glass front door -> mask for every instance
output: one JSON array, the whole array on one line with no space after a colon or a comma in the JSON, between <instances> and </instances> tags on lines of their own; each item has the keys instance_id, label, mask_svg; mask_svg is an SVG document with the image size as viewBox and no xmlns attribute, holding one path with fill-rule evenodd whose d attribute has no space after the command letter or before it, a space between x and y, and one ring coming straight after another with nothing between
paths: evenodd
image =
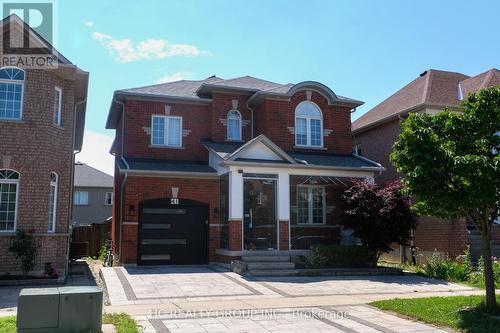
<instances>
[{"instance_id":1,"label":"glass front door","mask_svg":"<svg viewBox=\"0 0 500 333\"><path fill-rule=\"evenodd\" d=\"M273 250L277 249L277 225L276 202L276 189L277 181L274 179L256 179L244 178L244 250Z\"/></svg>"}]
</instances>

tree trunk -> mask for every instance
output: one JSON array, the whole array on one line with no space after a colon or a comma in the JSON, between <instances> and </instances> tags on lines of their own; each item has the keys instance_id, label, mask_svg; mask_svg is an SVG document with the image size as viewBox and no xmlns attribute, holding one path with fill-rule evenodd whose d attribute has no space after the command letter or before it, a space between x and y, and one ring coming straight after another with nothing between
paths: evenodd
<instances>
[{"instance_id":1,"label":"tree trunk","mask_svg":"<svg viewBox=\"0 0 500 333\"><path fill-rule=\"evenodd\" d=\"M491 257L490 234L490 227L488 219L486 215L481 224L482 250L484 265L484 273L486 293L486 306L489 311L493 313L496 309L495 285L494 278L493 269Z\"/></svg>"}]
</instances>

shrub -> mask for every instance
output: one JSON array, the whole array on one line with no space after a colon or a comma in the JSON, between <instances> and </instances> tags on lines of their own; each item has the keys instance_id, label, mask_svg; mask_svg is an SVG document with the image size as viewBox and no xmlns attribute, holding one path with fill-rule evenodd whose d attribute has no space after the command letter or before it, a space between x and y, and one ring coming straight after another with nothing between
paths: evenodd
<instances>
[{"instance_id":1,"label":"shrub","mask_svg":"<svg viewBox=\"0 0 500 333\"><path fill-rule=\"evenodd\" d=\"M477 269L471 274L470 281L473 285L483 288L485 287L484 278L484 261L482 257L478 261ZM492 257L493 271L494 279L496 288L500 288L500 262L497 257Z\"/></svg>"},{"instance_id":2,"label":"shrub","mask_svg":"<svg viewBox=\"0 0 500 333\"><path fill-rule=\"evenodd\" d=\"M306 265L310 268L347 268L370 267L374 267L376 264L376 258L372 255L370 255L368 249L362 246L356 246L326 245L314 245L312 248L310 253L306 256Z\"/></svg>"},{"instance_id":3,"label":"shrub","mask_svg":"<svg viewBox=\"0 0 500 333\"><path fill-rule=\"evenodd\" d=\"M109 250L109 244L108 242L104 242L101 247L99 252L98 259L103 262L106 260L107 254Z\"/></svg>"},{"instance_id":4,"label":"shrub","mask_svg":"<svg viewBox=\"0 0 500 333\"><path fill-rule=\"evenodd\" d=\"M37 252L37 248L34 241L33 236L29 234L22 230L17 230L15 239L11 247L9 247L9 251L14 253L17 260L21 260L22 269L25 276L34 268L35 264L35 260Z\"/></svg>"},{"instance_id":5,"label":"shrub","mask_svg":"<svg viewBox=\"0 0 500 333\"><path fill-rule=\"evenodd\" d=\"M53 278L58 278L59 276L59 274L55 268L53 267L51 262L46 262L44 267L45 273L48 277Z\"/></svg>"},{"instance_id":6,"label":"shrub","mask_svg":"<svg viewBox=\"0 0 500 333\"><path fill-rule=\"evenodd\" d=\"M458 282L464 282L469 280L473 271L470 261L470 252L467 250L464 255L459 256L454 260L437 252L434 252L430 259L423 266L423 270L427 276L435 278Z\"/></svg>"}]
</instances>

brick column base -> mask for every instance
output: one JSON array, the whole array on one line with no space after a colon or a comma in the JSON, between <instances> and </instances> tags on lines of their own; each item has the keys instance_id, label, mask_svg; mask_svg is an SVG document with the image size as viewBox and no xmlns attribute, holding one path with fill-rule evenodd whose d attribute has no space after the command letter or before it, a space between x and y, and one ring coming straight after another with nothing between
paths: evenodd
<instances>
[{"instance_id":1,"label":"brick column base","mask_svg":"<svg viewBox=\"0 0 500 333\"><path fill-rule=\"evenodd\" d=\"M284 251L290 250L289 245L289 221L287 220L280 220L279 223L279 250Z\"/></svg>"},{"instance_id":2,"label":"brick column base","mask_svg":"<svg viewBox=\"0 0 500 333\"><path fill-rule=\"evenodd\" d=\"M228 223L229 229L228 233L229 241L228 240L229 246L229 250L236 251L241 251L242 249L242 241L243 237L242 232L242 221L240 220L229 220Z\"/></svg>"}]
</instances>

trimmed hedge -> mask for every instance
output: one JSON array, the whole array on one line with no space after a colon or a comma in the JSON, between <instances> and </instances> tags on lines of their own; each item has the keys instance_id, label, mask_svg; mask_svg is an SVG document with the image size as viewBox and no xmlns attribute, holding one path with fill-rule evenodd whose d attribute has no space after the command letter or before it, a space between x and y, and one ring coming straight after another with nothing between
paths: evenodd
<instances>
[{"instance_id":1,"label":"trimmed hedge","mask_svg":"<svg viewBox=\"0 0 500 333\"><path fill-rule=\"evenodd\" d=\"M367 268L376 267L376 256L370 253L366 247L360 246L325 245L316 245L311 248L311 253L306 256L306 264L308 268Z\"/></svg>"}]
</instances>

